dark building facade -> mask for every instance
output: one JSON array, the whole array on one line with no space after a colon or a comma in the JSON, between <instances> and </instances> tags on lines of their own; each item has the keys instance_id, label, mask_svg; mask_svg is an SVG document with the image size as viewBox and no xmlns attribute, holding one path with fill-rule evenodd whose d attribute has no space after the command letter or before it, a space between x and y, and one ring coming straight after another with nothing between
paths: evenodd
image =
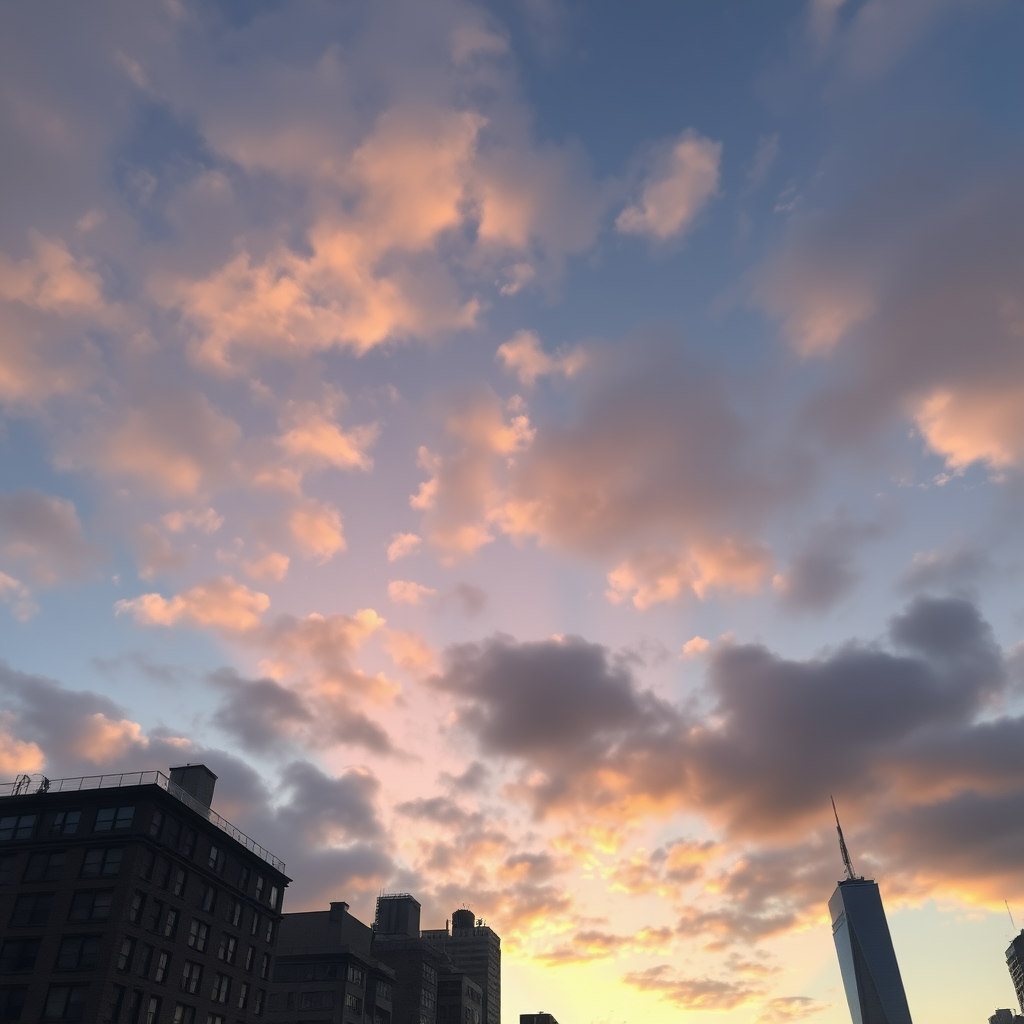
<instances>
[{"instance_id":1,"label":"dark building facade","mask_svg":"<svg viewBox=\"0 0 1024 1024\"><path fill-rule=\"evenodd\" d=\"M1024 1012L1024 928L1021 933L1013 939L1005 954L1007 966L1013 983L1020 1007Z\"/></svg>"},{"instance_id":2,"label":"dark building facade","mask_svg":"<svg viewBox=\"0 0 1024 1024\"><path fill-rule=\"evenodd\" d=\"M347 902L332 902L328 911L285 914L281 924L267 1009L268 1024L365 1024L392 1024L395 971L371 956L372 929L350 914Z\"/></svg>"},{"instance_id":3,"label":"dark building facade","mask_svg":"<svg viewBox=\"0 0 1024 1024\"><path fill-rule=\"evenodd\" d=\"M439 975L437 1018L438 1024L481 1024L483 1017L483 991L469 976L456 970Z\"/></svg>"},{"instance_id":4,"label":"dark building facade","mask_svg":"<svg viewBox=\"0 0 1024 1024\"><path fill-rule=\"evenodd\" d=\"M853 1024L911 1024L911 1016L877 884L872 879L850 878L840 881L829 903L833 935Z\"/></svg>"},{"instance_id":5,"label":"dark building facade","mask_svg":"<svg viewBox=\"0 0 1024 1024\"><path fill-rule=\"evenodd\" d=\"M371 950L373 956L393 969L395 973L393 1012L393 1024L437 1024L438 992L439 976L451 970L451 962L441 949L423 941L420 934L420 904L410 894L390 894L378 897Z\"/></svg>"},{"instance_id":6,"label":"dark building facade","mask_svg":"<svg viewBox=\"0 0 1024 1024\"><path fill-rule=\"evenodd\" d=\"M201 764L170 769L170 777L158 771L55 780L35 785L26 777L0 787L0 1022L76 1020L106 1024L230 1024L263 1018L287 877L281 862L210 809L216 776Z\"/></svg>"},{"instance_id":7,"label":"dark building facade","mask_svg":"<svg viewBox=\"0 0 1024 1024\"><path fill-rule=\"evenodd\" d=\"M467 975L482 990L482 1024L501 1024L501 957L500 938L493 930L476 920L472 910L460 909L452 914L451 929L424 930L422 938L442 949L448 955L456 970Z\"/></svg>"},{"instance_id":8,"label":"dark building facade","mask_svg":"<svg viewBox=\"0 0 1024 1024\"><path fill-rule=\"evenodd\" d=\"M552 1014L541 1012L534 1014L520 1014L520 1024L559 1024Z\"/></svg>"},{"instance_id":9,"label":"dark building facade","mask_svg":"<svg viewBox=\"0 0 1024 1024\"><path fill-rule=\"evenodd\" d=\"M993 1015L988 1018L989 1024L1024 1024L1024 1018L1009 1009L997 1009Z\"/></svg>"}]
</instances>

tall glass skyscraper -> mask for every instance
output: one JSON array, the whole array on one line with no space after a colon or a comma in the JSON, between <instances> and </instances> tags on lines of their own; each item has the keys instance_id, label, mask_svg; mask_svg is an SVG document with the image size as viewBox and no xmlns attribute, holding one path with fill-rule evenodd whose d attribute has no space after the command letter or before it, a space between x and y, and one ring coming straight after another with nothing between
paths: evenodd
<instances>
[{"instance_id":1,"label":"tall glass skyscraper","mask_svg":"<svg viewBox=\"0 0 1024 1024\"><path fill-rule=\"evenodd\" d=\"M833 934L853 1024L913 1024L877 883L854 874L837 816L837 826L847 878L839 882L829 902Z\"/></svg>"}]
</instances>

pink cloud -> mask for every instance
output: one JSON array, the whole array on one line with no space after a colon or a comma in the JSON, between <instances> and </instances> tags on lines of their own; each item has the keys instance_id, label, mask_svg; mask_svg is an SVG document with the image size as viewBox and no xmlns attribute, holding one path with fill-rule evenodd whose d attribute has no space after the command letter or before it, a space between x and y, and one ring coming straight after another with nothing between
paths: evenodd
<instances>
[{"instance_id":1,"label":"pink cloud","mask_svg":"<svg viewBox=\"0 0 1024 1024\"><path fill-rule=\"evenodd\" d=\"M139 624L171 627L179 624L202 628L208 627L233 632L249 631L259 625L262 615L271 604L268 595L252 590L227 576L208 581L167 599L157 593L144 594L136 598L118 601L115 605L116 614L130 614Z\"/></svg>"}]
</instances>

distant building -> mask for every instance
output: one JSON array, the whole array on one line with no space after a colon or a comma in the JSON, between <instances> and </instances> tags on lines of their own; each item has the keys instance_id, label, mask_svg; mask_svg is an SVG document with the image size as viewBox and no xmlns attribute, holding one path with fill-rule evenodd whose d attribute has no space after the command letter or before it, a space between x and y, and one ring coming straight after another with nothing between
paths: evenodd
<instances>
[{"instance_id":1,"label":"distant building","mask_svg":"<svg viewBox=\"0 0 1024 1024\"><path fill-rule=\"evenodd\" d=\"M222 1024L253 1021L264 1011L287 878L283 863L210 809L217 777L202 764L171 768L169 777L158 771L42 781L37 787L26 776L0 787L0 1021L74 1020L112 1024Z\"/></svg>"},{"instance_id":2,"label":"distant building","mask_svg":"<svg viewBox=\"0 0 1024 1024\"><path fill-rule=\"evenodd\" d=\"M483 996L482 1009L482 1024L501 1024L501 958L500 937L491 929L477 920L471 910L461 909L453 912L450 929L427 930L422 933L425 940L438 946L447 953L456 969L465 974L481 988Z\"/></svg>"},{"instance_id":3,"label":"distant building","mask_svg":"<svg viewBox=\"0 0 1024 1024\"><path fill-rule=\"evenodd\" d=\"M268 1022L314 1021L320 1024L392 1024L394 971L371 956L372 930L350 914L347 902L332 902L329 910L286 914L282 918L266 1014Z\"/></svg>"},{"instance_id":4,"label":"distant building","mask_svg":"<svg viewBox=\"0 0 1024 1024\"><path fill-rule=\"evenodd\" d=\"M1016 993L1020 1007L1024 1012L1024 928L1021 933L1013 939L1005 954L1007 965Z\"/></svg>"},{"instance_id":5,"label":"distant building","mask_svg":"<svg viewBox=\"0 0 1024 1024\"><path fill-rule=\"evenodd\" d=\"M410 894L391 894L378 897L371 949L372 955L395 971L393 1007L393 1024L437 1024L439 975L452 969L450 960L440 948L423 940L420 935L420 904Z\"/></svg>"},{"instance_id":6,"label":"distant building","mask_svg":"<svg viewBox=\"0 0 1024 1024\"><path fill-rule=\"evenodd\" d=\"M997 1009L993 1015L988 1018L990 1024L1024 1024L1024 1017L1020 1016L1009 1009Z\"/></svg>"},{"instance_id":7,"label":"distant building","mask_svg":"<svg viewBox=\"0 0 1024 1024\"><path fill-rule=\"evenodd\" d=\"M438 1024L481 1024L483 1017L483 990L467 975L456 970L440 973L438 984L438 999L437 1018Z\"/></svg>"},{"instance_id":8,"label":"distant building","mask_svg":"<svg viewBox=\"0 0 1024 1024\"><path fill-rule=\"evenodd\" d=\"M521 1024L558 1024L555 1018L550 1013L540 1012L535 1014L521 1014L519 1019Z\"/></svg>"},{"instance_id":9,"label":"distant building","mask_svg":"<svg viewBox=\"0 0 1024 1024\"><path fill-rule=\"evenodd\" d=\"M833 933L847 999L854 1024L911 1024L911 1016L877 884L873 881L855 875L836 815L837 830L847 878L839 882L829 902Z\"/></svg>"}]
</instances>

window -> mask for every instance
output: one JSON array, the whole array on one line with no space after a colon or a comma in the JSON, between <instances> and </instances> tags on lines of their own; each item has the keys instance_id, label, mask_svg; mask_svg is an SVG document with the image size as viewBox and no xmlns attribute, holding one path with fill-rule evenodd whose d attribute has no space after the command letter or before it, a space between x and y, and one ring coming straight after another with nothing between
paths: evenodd
<instances>
[{"instance_id":1,"label":"window","mask_svg":"<svg viewBox=\"0 0 1024 1024\"><path fill-rule=\"evenodd\" d=\"M262 1014L264 1005L266 998L266 990L259 990L256 995L254 1002L254 1014L258 1016Z\"/></svg>"},{"instance_id":2,"label":"window","mask_svg":"<svg viewBox=\"0 0 1024 1024\"><path fill-rule=\"evenodd\" d=\"M211 1012L207 1014L206 1024L226 1024L225 1016Z\"/></svg>"},{"instance_id":3,"label":"window","mask_svg":"<svg viewBox=\"0 0 1024 1024\"><path fill-rule=\"evenodd\" d=\"M0 841L31 838L35 827L37 815L32 814L8 816L0 817Z\"/></svg>"},{"instance_id":4,"label":"window","mask_svg":"<svg viewBox=\"0 0 1024 1024\"><path fill-rule=\"evenodd\" d=\"M79 810L57 812L49 829L49 835L69 835L77 832L81 816L81 810Z\"/></svg>"},{"instance_id":5,"label":"window","mask_svg":"<svg viewBox=\"0 0 1024 1024\"><path fill-rule=\"evenodd\" d=\"M24 878L24 882L52 881L59 879L63 871L66 855L62 852L35 853L30 857Z\"/></svg>"},{"instance_id":6,"label":"window","mask_svg":"<svg viewBox=\"0 0 1024 1024\"><path fill-rule=\"evenodd\" d=\"M144 1020L146 1024L156 1024L159 1014L161 1002L160 998L156 996L150 996L147 1006Z\"/></svg>"},{"instance_id":7,"label":"window","mask_svg":"<svg viewBox=\"0 0 1024 1024\"><path fill-rule=\"evenodd\" d=\"M385 1001L392 1002L392 987L390 983L383 981L378 981L376 988L378 998Z\"/></svg>"},{"instance_id":8,"label":"window","mask_svg":"<svg viewBox=\"0 0 1024 1024\"><path fill-rule=\"evenodd\" d=\"M154 981L161 984L166 981L170 966L171 954L165 951L161 951L158 955L156 969L154 975Z\"/></svg>"},{"instance_id":9,"label":"window","mask_svg":"<svg viewBox=\"0 0 1024 1024\"><path fill-rule=\"evenodd\" d=\"M86 890L76 892L73 897L68 918L69 922L76 923L90 921L105 921L109 919L114 890Z\"/></svg>"},{"instance_id":10,"label":"window","mask_svg":"<svg viewBox=\"0 0 1024 1024\"><path fill-rule=\"evenodd\" d=\"M269 974L270 956L268 953L264 953L262 957L259 976L260 976L261 980L266 980Z\"/></svg>"},{"instance_id":11,"label":"window","mask_svg":"<svg viewBox=\"0 0 1024 1024\"><path fill-rule=\"evenodd\" d=\"M186 887L187 879L187 873L181 866L174 869L171 892L176 896L182 896Z\"/></svg>"},{"instance_id":12,"label":"window","mask_svg":"<svg viewBox=\"0 0 1024 1024\"><path fill-rule=\"evenodd\" d=\"M217 846L211 845L208 858L208 867L211 869L217 869L222 857L221 852Z\"/></svg>"},{"instance_id":13,"label":"window","mask_svg":"<svg viewBox=\"0 0 1024 1024\"><path fill-rule=\"evenodd\" d=\"M81 870L81 877L85 878L94 877L113 877L119 874L124 852L124 847L107 847L87 850Z\"/></svg>"},{"instance_id":14,"label":"window","mask_svg":"<svg viewBox=\"0 0 1024 1024\"><path fill-rule=\"evenodd\" d=\"M140 876L147 880L151 879L155 865L156 857L153 851L147 849L143 851L140 867Z\"/></svg>"},{"instance_id":15,"label":"window","mask_svg":"<svg viewBox=\"0 0 1024 1024\"><path fill-rule=\"evenodd\" d=\"M228 1002L230 987L230 977L224 974L218 973L215 976L210 997L213 1002L224 1004Z\"/></svg>"},{"instance_id":16,"label":"window","mask_svg":"<svg viewBox=\"0 0 1024 1024\"><path fill-rule=\"evenodd\" d=\"M145 903L145 895L136 889L129 906L128 917L130 923L136 924L141 920L143 908Z\"/></svg>"},{"instance_id":17,"label":"window","mask_svg":"<svg viewBox=\"0 0 1024 1024\"><path fill-rule=\"evenodd\" d=\"M89 988L88 985L51 985L48 992L43 1012L43 1020L55 1020L60 1019L77 1020L82 1019Z\"/></svg>"},{"instance_id":18,"label":"window","mask_svg":"<svg viewBox=\"0 0 1024 1024\"><path fill-rule=\"evenodd\" d=\"M257 900L261 899L264 888L265 882L264 878L261 876L257 876L255 893Z\"/></svg>"},{"instance_id":19,"label":"window","mask_svg":"<svg viewBox=\"0 0 1024 1024\"><path fill-rule=\"evenodd\" d=\"M188 938L188 945L200 952L205 951L209 933L209 926L203 922L193 919L190 926L190 930Z\"/></svg>"},{"instance_id":20,"label":"window","mask_svg":"<svg viewBox=\"0 0 1024 1024\"><path fill-rule=\"evenodd\" d=\"M195 1007L185 1005L178 1002L175 1007L172 1024L195 1024Z\"/></svg>"},{"instance_id":21,"label":"window","mask_svg":"<svg viewBox=\"0 0 1024 1024\"><path fill-rule=\"evenodd\" d=\"M21 1020L27 990L27 986L0 986L0 1021L17 1021Z\"/></svg>"},{"instance_id":22,"label":"window","mask_svg":"<svg viewBox=\"0 0 1024 1024\"><path fill-rule=\"evenodd\" d=\"M272 886L270 890L268 899L269 905L276 910L279 893L278 886Z\"/></svg>"},{"instance_id":23,"label":"window","mask_svg":"<svg viewBox=\"0 0 1024 1024\"><path fill-rule=\"evenodd\" d=\"M9 884L13 883L15 879L15 867L18 859L17 855L0 856L0 885Z\"/></svg>"},{"instance_id":24,"label":"window","mask_svg":"<svg viewBox=\"0 0 1024 1024\"><path fill-rule=\"evenodd\" d=\"M200 904L201 909L209 913L213 913L216 905L217 889L205 883L203 886Z\"/></svg>"},{"instance_id":25,"label":"window","mask_svg":"<svg viewBox=\"0 0 1024 1024\"><path fill-rule=\"evenodd\" d=\"M259 932L260 920L260 915L254 912L251 924L250 931L253 936L256 936Z\"/></svg>"},{"instance_id":26,"label":"window","mask_svg":"<svg viewBox=\"0 0 1024 1024\"><path fill-rule=\"evenodd\" d=\"M192 994L198 991L201 982L202 968L200 964L188 961L185 961L182 975L181 986L182 990Z\"/></svg>"},{"instance_id":27,"label":"window","mask_svg":"<svg viewBox=\"0 0 1024 1024\"><path fill-rule=\"evenodd\" d=\"M158 932L163 919L164 907L163 902L155 900L150 900L143 918L143 928L148 931L153 932Z\"/></svg>"},{"instance_id":28,"label":"window","mask_svg":"<svg viewBox=\"0 0 1024 1024\"><path fill-rule=\"evenodd\" d=\"M273 941L274 921L268 919L266 922L264 936L266 942L270 943Z\"/></svg>"},{"instance_id":29,"label":"window","mask_svg":"<svg viewBox=\"0 0 1024 1024\"><path fill-rule=\"evenodd\" d=\"M344 1000L344 1004L346 1008L351 1010L357 1015L362 1015L362 999L357 997L351 993L346 993ZM309 992L302 995L311 995ZM310 1007L301 1007L304 1008L312 1008Z\"/></svg>"},{"instance_id":30,"label":"window","mask_svg":"<svg viewBox=\"0 0 1024 1024\"><path fill-rule=\"evenodd\" d=\"M194 854L196 842L196 834L194 830L190 829L185 829L184 838L182 849L184 856L191 858Z\"/></svg>"},{"instance_id":31,"label":"window","mask_svg":"<svg viewBox=\"0 0 1024 1024\"><path fill-rule=\"evenodd\" d=\"M117 966L118 970L126 972L130 970L131 965L134 955L136 940L131 937L125 937L121 943L118 955Z\"/></svg>"},{"instance_id":32,"label":"window","mask_svg":"<svg viewBox=\"0 0 1024 1024\"><path fill-rule=\"evenodd\" d=\"M391 1014L382 1008L376 1007L374 1010L373 1024L391 1024Z\"/></svg>"},{"instance_id":33,"label":"window","mask_svg":"<svg viewBox=\"0 0 1024 1024\"><path fill-rule=\"evenodd\" d=\"M361 988L364 986L364 972L354 965L349 964L347 970L347 980L351 983Z\"/></svg>"},{"instance_id":34,"label":"window","mask_svg":"<svg viewBox=\"0 0 1024 1024\"><path fill-rule=\"evenodd\" d=\"M163 928L163 936L166 938L173 938L176 934L178 918L178 911L174 909L168 909Z\"/></svg>"},{"instance_id":35,"label":"window","mask_svg":"<svg viewBox=\"0 0 1024 1024\"><path fill-rule=\"evenodd\" d=\"M163 810L155 809L150 823L149 832L150 836L159 838L164 818Z\"/></svg>"},{"instance_id":36,"label":"window","mask_svg":"<svg viewBox=\"0 0 1024 1024\"><path fill-rule=\"evenodd\" d=\"M120 985L114 985L112 997L108 1005L107 1020L116 1021L120 1020L120 1016L126 991L125 987Z\"/></svg>"},{"instance_id":37,"label":"window","mask_svg":"<svg viewBox=\"0 0 1024 1024\"><path fill-rule=\"evenodd\" d=\"M143 995L142 990L133 989L129 1000L127 1018L128 1024L138 1024Z\"/></svg>"},{"instance_id":38,"label":"window","mask_svg":"<svg viewBox=\"0 0 1024 1024\"><path fill-rule=\"evenodd\" d=\"M249 945L246 955L244 968L247 973L252 971L256 950L256 947L252 945Z\"/></svg>"},{"instance_id":39,"label":"window","mask_svg":"<svg viewBox=\"0 0 1024 1024\"><path fill-rule=\"evenodd\" d=\"M228 915L228 919L233 927L239 927L241 923L243 908L243 904L236 900L231 904Z\"/></svg>"},{"instance_id":40,"label":"window","mask_svg":"<svg viewBox=\"0 0 1024 1024\"><path fill-rule=\"evenodd\" d=\"M433 967L426 963L423 963L422 968L423 983L431 988L436 988L436 972Z\"/></svg>"},{"instance_id":41,"label":"window","mask_svg":"<svg viewBox=\"0 0 1024 1024\"><path fill-rule=\"evenodd\" d=\"M152 945L144 944L140 952L136 972L139 976L144 978L148 976L151 965L154 952L154 948Z\"/></svg>"},{"instance_id":42,"label":"window","mask_svg":"<svg viewBox=\"0 0 1024 1024\"><path fill-rule=\"evenodd\" d=\"M181 832L181 824L174 818L168 817L166 823L163 840L165 844L172 848L176 849L179 843Z\"/></svg>"},{"instance_id":43,"label":"window","mask_svg":"<svg viewBox=\"0 0 1024 1024\"><path fill-rule=\"evenodd\" d=\"M239 993L237 1003L237 1008L241 1010L246 1009L250 986L247 982L240 985Z\"/></svg>"},{"instance_id":44,"label":"window","mask_svg":"<svg viewBox=\"0 0 1024 1024\"><path fill-rule=\"evenodd\" d=\"M48 918L53 896L52 892L43 894L24 894L17 897L10 922L11 927L38 927L46 924Z\"/></svg>"},{"instance_id":45,"label":"window","mask_svg":"<svg viewBox=\"0 0 1024 1024\"><path fill-rule=\"evenodd\" d=\"M41 939L37 938L26 938L20 939L6 940L0 950L0 973L9 973L33 970Z\"/></svg>"},{"instance_id":46,"label":"window","mask_svg":"<svg viewBox=\"0 0 1024 1024\"><path fill-rule=\"evenodd\" d=\"M59 971L74 970L91 970L97 966L100 943L100 936L69 936L63 938L59 947L55 969Z\"/></svg>"},{"instance_id":47,"label":"window","mask_svg":"<svg viewBox=\"0 0 1024 1024\"><path fill-rule=\"evenodd\" d=\"M237 884L238 888L244 892L247 891L250 878L250 869L247 867L242 867L240 870Z\"/></svg>"},{"instance_id":48,"label":"window","mask_svg":"<svg viewBox=\"0 0 1024 1024\"><path fill-rule=\"evenodd\" d=\"M161 857L157 859L154 875L154 883L165 890L168 886L172 865L170 861L165 858Z\"/></svg>"},{"instance_id":49,"label":"window","mask_svg":"<svg viewBox=\"0 0 1024 1024\"><path fill-rule=\"evenodd\" d=\"M218 959L233 965L236 957L237 941L235 937L223 933L218 950Z\"/></svg>"},{"instance_id":50,"label":"window","mask_svg":"<svg viewBox=\"0 0 1024 1024\"><path fill-rule=\"evenodd\" d=\"M100 831L121 830L130 828L134 817L135 806L116 807L102 808L98 810L94 827L94 831Z\"/></svg>"}]
</instances>

